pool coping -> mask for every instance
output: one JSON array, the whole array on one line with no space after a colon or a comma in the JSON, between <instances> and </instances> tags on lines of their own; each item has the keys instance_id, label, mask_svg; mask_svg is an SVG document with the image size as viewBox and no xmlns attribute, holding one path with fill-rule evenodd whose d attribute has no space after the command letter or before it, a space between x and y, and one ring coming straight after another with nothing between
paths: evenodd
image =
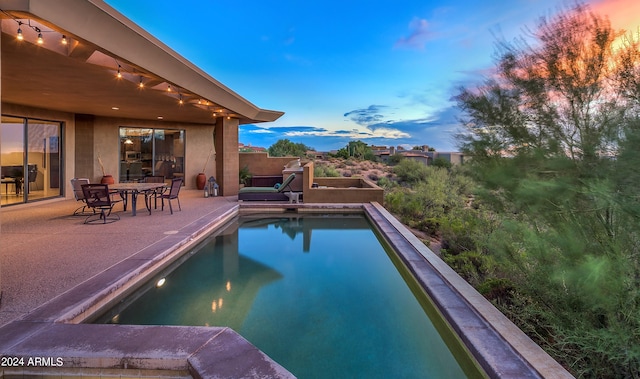
<instances>
[{"instance_id":1,"label":"pool coping","mask_svg":"<svg viewBox=\"0 0 640 379\"><path fill-rule=\"evenodd\" d=\"M556 361L459 275L384 208L380 204L372 203L363 205L370 218L399 256L442 315L489 377L494 378L574 378L565 368Z\"/></svg>"},{"instance_id":2,"label":"pool coping","mask_svg":"<svg viewBox=\"0 0 640 379\"><path fill-rule=\"evenodd\" d=\"M232 204L211 218L203 217L183 227L175 235L169 235L90 279L37 308L27 315L0 328L0 333L4 338L0 343L0 357L50 357L44 365L13 367L0 367L0 378L6 375L73 375L114 376L123 375L145 377L259 377L292 378L292 374L229 328L213 327L141 326L76 324L104 305L117 300L124 289L145 280L183 255L199 242L199 238L213 231L240 214L250 212L365 212L412 273L422 288L437 306L451 328L456 331L467 348L490 378L572 378L572 376L430 250L378 203L356 204ZM63 364L56 366L59 357Z\"/></svg>"}]
</instances>

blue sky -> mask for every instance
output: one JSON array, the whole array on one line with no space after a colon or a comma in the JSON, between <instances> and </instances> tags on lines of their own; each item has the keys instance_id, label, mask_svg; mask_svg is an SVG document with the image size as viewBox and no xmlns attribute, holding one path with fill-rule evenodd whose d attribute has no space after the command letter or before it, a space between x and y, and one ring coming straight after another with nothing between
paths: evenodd
<instances>
[{"instance_id":1,"label":"blue sky","mask_svg":"<svg viewBox=\"0 0 640 379\"><path fill-rule=\"evenodd\" d=\"M523 35L526 27L533 28L538 17L555 13L564 2L550 0L449 0L433 1L329 0L321 1L281 0L277 1L127 0L105 0L109 4L215 78L259 107L286 112L277 122L240 126L240 143L266 147L283 138L302 143L322 151L337 149L356 139L375 145L429 145L440 151L457 150L452 134L458 129L458 112L451 98L459 87L479 83L492 68L495 42L499 37L510 41ZM631 8L640 11L637 0L590 0L599 9L626 9L626 14L635 14Z\"/></svg>"}]
</instances>

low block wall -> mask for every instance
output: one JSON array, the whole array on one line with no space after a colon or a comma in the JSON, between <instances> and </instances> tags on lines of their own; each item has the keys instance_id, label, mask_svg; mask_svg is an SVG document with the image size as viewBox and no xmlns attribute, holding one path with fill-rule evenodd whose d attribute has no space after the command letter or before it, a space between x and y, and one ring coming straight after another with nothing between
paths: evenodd
<instances>
[{"instance_id":1,"label":"low block wall","mask_svg":"<svg viewBox=\"0 0 640 379\"><path fill-rule=\"evenodd\" d=\"M252 175L261 176L282 176L282 172L285 165L293 160L297 160L299 157L269 157L267 153L239 153L239 166L241 169L246 166Z\"/></svg>"},{"instance_id":2,"label":"low block wall","mask_svg":"<svg viewBox=\"0 0 640 379\"><path fill-rule=\"evenodd\" d=\"M343 178L325 177L314 177L314 165L312 161L304 166L303 179L303 199L305 203L360 203L377 202L383 205L384 197L384 190L372 182L366 179L358 177ZM318 185L318 188L311 188L314 183Z\"/></svg>"}]
</instances>

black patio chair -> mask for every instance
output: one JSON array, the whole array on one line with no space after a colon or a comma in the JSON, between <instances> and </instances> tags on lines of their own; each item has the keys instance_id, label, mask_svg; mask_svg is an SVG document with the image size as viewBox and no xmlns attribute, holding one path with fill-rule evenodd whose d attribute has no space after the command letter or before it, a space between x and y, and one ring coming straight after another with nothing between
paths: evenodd
<instances>
[{"instance_id":1,"label":"black patio chair","mask_svg":"<svg viewBox=\"0 0 640 379\"><path fill-rule=\"evenodd\" d=\"M87 207L93 209L96 213L87 217L84 222L86 224L102 221L103 224L115 222L121 218L116 214L111 215L114 205L119 201L113 201L107 184L85 184L81 186Z\"/></svg>"},{"instance_id":2,"label":"black patio chair","mask_svg":"<svg viewBox=\"0 0 640 379\"><path fill-rule=\"evenodd\" d=\"M86 202L82 187L82 185L86 184L90 184L89 179L85 178L72 178L71 183L75 199L83 203L83 205L79 207L74 211L73 216L84 216L91 215L95 214L95 208L88 212Z\"/></svg>"},{"instance_id":3,"label":"black patio chair","mask_svg":"<svg viewBox=\"0 0 640 379\"><path fill-rule=\"evenodd\" d=\"M163 176L147 176L143 179L145 183L165 183L165 177ZM166 189L167 188L161 188L151 192L148 196L153 196L154 198L154 209L157 209L157 199L163 194Z\"/></svg>"},{"instance_id":4,"label":"black patio chair","mask_svg":"<svg viewBox=\"0 0 640 379\"><path fill-rule=\"evenodd\" d=\"M179 192L182 185L182 178L173 178L172 181L171 186L168 192L161 194L160 197L162 201L162 210L164 210L164 199L167 199L170 207L171 214L173 214L172 206L171 204L171 200L176 199L178 202L179 209L181 212L181 207L179 197Z\"/></svg>"}]
</instances>

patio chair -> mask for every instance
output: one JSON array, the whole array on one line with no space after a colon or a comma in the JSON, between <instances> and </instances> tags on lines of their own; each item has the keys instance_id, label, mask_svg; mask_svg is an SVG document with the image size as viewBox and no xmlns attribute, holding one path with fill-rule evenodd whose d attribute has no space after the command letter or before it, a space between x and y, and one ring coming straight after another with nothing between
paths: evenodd
<instances>
[{"instance_id":1,"label":"patio chair","mask_svg":"<svg viewBox=\"0 0 640 379\"><path fill-rule=\"evenodd\" d=\"M162 174L161 176L147 176L144 178L144 182L147 183L163 183L165 182L165 178ZM166 189L167 188L163 188L161 189L155 190L151 192L148 196L153 196L154 198L154 209L157 209L157 199L163 194Z\"/></svg>"},{"instance_id":2,"label":"patio chair","mask_svg":"<svg viewBox=\"0 0 640 379\"><path fill-rule=\"evenodd\" d=\"M238 194L238 200L260 200L269 201L267 200L276 201L289 201L293 192L290 185L294 181L296 174L292 172L279 187L247 187L241 188ZM285 192L288 188L289 195Z\"/></svg>"},{"instance_id":3,"label":"patio chair","mask_svg":"<svg viewBox=\"0 0 640 379\"><path fill-rule=\"evenodd\" d=\"M91 215L95 214L95 208L88 212L84 194L82 189L82 185L90 183L89 179L85 178L72 178L71 183L76 201L80 201L84 204L79 207L73 212L73 216L84 216Z\"/></svg>"},{"instance_id":4,"label":"patio chair","mask_svg":"<svg viewBox=\"0 0 640 379\"><path fill-rule=\"evenodd\" d=\"M96 214L93 214L87 217L84 222L86 224L102 221L103 224L115 222L121 218L116 214L111 215L114 205L119 201L113 201L107 184L82 184L82 189L87 208L92 208ZM101 211L98 215L97 211Z\"/></svg>"},{"instance_id":5,"label":"patio chair","mask_svg":"<svg viewBox=\"0 0 640 379\"><path fill-rule=\"evenodd\" d=\"M178 202L179 209L181 212L181 207L179 197L179 192L182 185L183 178L173 178L171 184L171 186L168 192L166 192L160 195L161 200L162 204L162 210L164 210L164 199L167 199L171 213L173 215L171 200L176 199Z\"/></svg>"}]
</instances>

